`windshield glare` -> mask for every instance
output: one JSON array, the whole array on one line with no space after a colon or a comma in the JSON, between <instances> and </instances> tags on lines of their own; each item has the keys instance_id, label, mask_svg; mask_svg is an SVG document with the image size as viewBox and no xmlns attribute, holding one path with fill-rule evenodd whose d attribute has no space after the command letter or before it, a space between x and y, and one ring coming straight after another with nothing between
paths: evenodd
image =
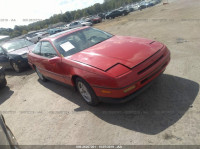
<instances>
[{"instance_id":1,"label":"windshield glare","mask_svg":"<svg viewBox=\"0 0 200 149\"><path fill-rule=\"evenodd\" d=\"M83 50L91 47L112 37L113 35L110 34L105 32L98 29L92 28L87 28L73 33L69 35L67 35L58 39L54 41L54 44L58 50L64 57L72 55L79 52Z\"/></svg>"},{"instance_id":2,"label":"windshield glare","mask_svg":"<svg viewBox=\"0 0 200 149\"><path fill-rule=\"evenodd\" d=\"M8 42L2 45L3 48L9 52L12 51L20 49L28 46L33 45L33 43L27 40L23 39L19 40L13 41L12 42Z\"/></svg>"}]
</instances>

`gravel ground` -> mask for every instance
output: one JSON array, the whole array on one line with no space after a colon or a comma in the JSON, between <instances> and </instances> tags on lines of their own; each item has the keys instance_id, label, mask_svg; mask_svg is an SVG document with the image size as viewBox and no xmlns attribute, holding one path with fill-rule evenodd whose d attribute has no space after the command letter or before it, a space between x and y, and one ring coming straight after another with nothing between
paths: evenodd
<instances>
[{"instance_id":1,"label":"gravel ground","mask_svg":"<svg viewBox=\"0 0 200 149\"><path fill-rule=\"evenodd\" d=\"M100 145L153 145L157 144L162 145L169 145L173 144L180 145L185 145L200 144L200 94L199 96L200 72L200 34L200 20L199 16L200 12L200 0L179 0L171 2L167 5L160 5L140 11L134 12L124 17L120 17L113 20L109 20L94 26L117 35L121 35L142 37L157 40L167 45L171 52L171 61L164 74L157 79L151 87L133 100L127 103L115 105L111 104L102 104L97 107L91 107L86 104L74 90L51 81L44 83L38 80L36 73L29 69L19 74L12 71L7 71L7 76L8 86L0 91L0 109L3 113L7 123L15 135L20 145L91 145L95 144Z\"/></svg>"}]
</instances>

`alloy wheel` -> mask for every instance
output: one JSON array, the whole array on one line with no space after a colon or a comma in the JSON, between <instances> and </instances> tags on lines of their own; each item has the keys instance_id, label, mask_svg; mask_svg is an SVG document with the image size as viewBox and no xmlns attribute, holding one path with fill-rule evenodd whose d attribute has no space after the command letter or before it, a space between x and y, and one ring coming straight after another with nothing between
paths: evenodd
<instances>
[{"instance_id":1,"label":"alloy wheel","mask_svg":"<svg viewBox=\"0 0 200 149\"><path fill-rule=\"evenodd\" d=\"M78 89L83 98L88 102L91 102L92 100L92 98L87 88L82 82L78 82Z\"/></svg>"}]
</instances>

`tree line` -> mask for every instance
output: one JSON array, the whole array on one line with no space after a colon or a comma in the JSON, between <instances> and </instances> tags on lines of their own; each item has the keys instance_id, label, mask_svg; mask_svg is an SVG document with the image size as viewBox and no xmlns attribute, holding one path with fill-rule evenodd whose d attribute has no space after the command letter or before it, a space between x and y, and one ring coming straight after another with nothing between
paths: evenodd
<instances>
[{"instance_id":1,"label":"tree line","mask_svg":"<svg viewBox=\"0 0 200 149\"><path fill-rule=\"evenodd\" d=\"M28 25L21 26L15 25L14 29L6 28L0 28L0 35L7 35L11 37L11 38L19 36L25 34L29 33L28 32L42 29L50 27L49 26L49 25L58 23L59 22L63 22L68 23L74 20L81 19L79 18L86 17L91 15L95 15L101 13L107 12L114 9L124 6L128 4L140 1L141 0L104 0L104 3L102 4L97 3L92 6L89 7L84 9L80 9L72 11L68 11L62 14L56 14L47 19L40 21L35 22Z\"/></svg>"}]
</instances>

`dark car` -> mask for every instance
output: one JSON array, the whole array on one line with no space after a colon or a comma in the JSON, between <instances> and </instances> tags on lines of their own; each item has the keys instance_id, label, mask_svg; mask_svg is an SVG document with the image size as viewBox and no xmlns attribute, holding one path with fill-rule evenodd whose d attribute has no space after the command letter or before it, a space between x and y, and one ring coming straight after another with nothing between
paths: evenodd
<instances>
[{"instance_id":1,"label":"dark car","mask_svg":"<svg viewBox=\"0 0 200 149\"><path fill-rule=\"evenodd\" d=\"M120 9L119 11L121 12L121 15L125 16L123 15L128 15L130 12L126 9Z\"/></svg>"},{"instance_id":2,"label":"dark car","mask_svg":"<svg viewBox=\"0 0 200 149\"><path fill-rule=\"evenodd\" d=\"M110 12L106 14L106 19L115 19L113 18L117 17L124 15L128 15L126 14L130 13L126 10L124 9L120 10L122 9L118 10L115 10Z\"/></svg>"},{"instance_id":3,"label":"dark car","mask_svg":"<svg viewBox=\"0 0 200 149\"><path fill-rule=\"evenodd\" d=\"M1 66L5 69L13 68L16 72L20 72L25 68L29 66L28 63L27 57L27 53L34 48L35 44L25 39L19 39L15 40L9 41L0 45L0 66Z\"/></svg>"},{"instance_id":4,"label":"dark car","mask_svg":"<svg viewBox=\"0 0 200 149\"><path fill-rule=\"evenodd\" d=\"M139 6L139 10L140 10L144 9L148 7L146 1L145 3L144 1L140 3Z\"/></svg>"},{"instance_id":5,"label":"dark car","mask_svg":"<svg viewBox=\"0 0 200 149\"><path fill-rule=\"evenodd\" d=\"M0 114L0 148L3 149L20 149L20 148L16 140L16 139L13 134L9 128L6 124L4 118L2 114Z\"/></svg>"},{"instance_id":6,"label":"dark car","mask_svg":"<svg viewBox=\"0 0 200 149\"><path fill-rule=\"evenodd\" d=\"M150 7L154 6L154 3L150 2L146 2L146 7Z\"/></svg>"},{"instance_id":7,"label":"dark car","mask_svg":"<svg viewBox=\"0 0 200 149\"><path fill-rule=\"evenodd\" d=\"M5 73L3 68L1 66L0 69L0 88L2 88L6 86L7 82L5 77Z\"/></svg>"},{"instance_id":8,"label":"dark car","mask_svg":"<svg viewBox=\"0 0 200 149\"><path fill-rule=\"evenodd\" d=\"M105 13L102 13L98 14L99 17L103 19L105 19L105 15L107 15Z\"/></svg>"},{"instance_id":9,"label":"dark car","mask_svg":"<svg viewBox=\"0 0 200 149\"><path fill-rule=\"evenodd\" d=\"M56 33L64 31L63 29L55 28L51 29L49 29L48 32L50 35L56 34Z\"/></svg>"},{"instance_id":10,"label":"dark car","mask_svg":"<svg viewBox=\"0 0 200 149\"><path fill-rule=\"evenodd\" d=\"M116 17L121 16L121 12L118 10L113 10L115 11L108 12L106 15L106 19L114 19Z\"/></svg>"}]
</instances>

